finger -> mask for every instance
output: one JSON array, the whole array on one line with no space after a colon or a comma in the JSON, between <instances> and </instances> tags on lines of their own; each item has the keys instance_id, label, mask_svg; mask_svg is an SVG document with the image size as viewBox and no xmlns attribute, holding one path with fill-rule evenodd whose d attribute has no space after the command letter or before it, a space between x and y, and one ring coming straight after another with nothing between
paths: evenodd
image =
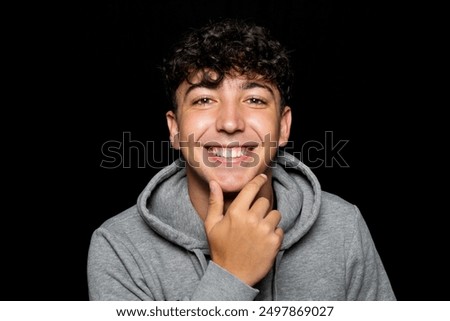
<instances>
[{"instance_id":1,"label":"finger","mask_svg":"<svg viewBox=\"0 0 450 321\"><path fill-rule=\"evenodd\" d=\"M210 189L209 201L207 214L205 220L205 226L207 233L214 226L223 219L223 194L220 185L214 181L210 181L209 185Z\"/></svg>"},{"instance_id":2,"label":"finger","mask_svg":"<svg viewBox=\"0 0 450 321\"><path fill-rule=\"evenodd\" d=\"M264 219L267 222L276 229L281 220L281 216L280 212L276 210L271 210Z\"/></svg>"},{"instance_id":3,"label":"finger","mask_svg":"<svg viewBox=\"0 0 450 321\"><path fill-rule=\"evenodd\" d=\"M274 232L276 234L280 237L281 241L284 237L284 232L282 228L278 227L277 227Z\"/></svg>"},{"instance_id":4,"label":"finger","mask_svg":"<svg viewBox=\"0 0 450 321\"><path fill-rule=\"evenodd\" d=\"M250 209L251 212L254 213L261 218L264 218L268 212L270 207L270 201L265 197L259 197L254 203Z\"/></svg>"},{"instance_id":5,"label":"finger","mask_svg":"<svg viewBox=\"0 0 450 321\"><path fill-rule=\"evenodd\" d=\"M267 182L267 175L263 174L258 175L249 182L244 187L239 193L233 202L230 206L230 209L238 208L242 210L249 210L250 206L263 185Z\"/></svg>"}]
</instances>

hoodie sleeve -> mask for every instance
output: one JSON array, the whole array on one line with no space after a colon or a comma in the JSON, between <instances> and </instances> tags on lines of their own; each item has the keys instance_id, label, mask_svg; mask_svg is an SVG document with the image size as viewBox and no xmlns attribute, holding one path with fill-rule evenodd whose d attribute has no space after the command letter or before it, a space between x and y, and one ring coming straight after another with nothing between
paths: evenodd
<instances>
[{"instance_id":1,"label":"hoodie sleeve","mask_svg":"<svg viewBox=\"0 0 450 321\"><path fill-rule=\"evenodd\" d=\"M164 292L157 280L150 276L157 274L150 271L145 279L142 273L142 263L139 256L134 254L119 238L104 228L99 228L93 233L88 256L88 283L90 300L112 301L165 300ZM251 300L255 298L259 291L249 286L222 268L211 261L204 272L204 274L197 284L193 284L194 292L179 299L185 300L200 301Z\"/></svg>"},{"instance_id":2,"label":"hoodie sleeve","mask_svg":"<svg viewBox=\"0 0 450 321\"><path fill-rule=\"evenodd\" d=\"M90 300L117 301L154 300L150 291L146 291L147 287L139 276L134 276L132 272L137 269L137 263L124 244L117 239L113 234L104 229L100 228L93 233L89 250L88 259L88 280L89 296Z\"/></svg>"},{"instance_id":3,"label":"hoodie sleeve","mask_svg":"<svg viewBox=\"0 0 450 321\"><path fill-rule=\"evenodd\" d=\"M240 280L218 265L211 261L210 262L200 282L190 300L201 301L250 301L254 299L259 292L258 290L251 287Z\"/></svg>"},{"instance_id":4,"label":"hoodie sleeve","mask_svg":"<svg viewBox=\"0 0 450 321\"><path fill-rule=\"evenodd\" d=\"M347 300L367 300L371 301L378 300L395 300L395 296L392 289L387 275L372 239L368 228L364 220L357 207L355 205L356 216L353 233L348 246L346 265Z\"/></svg>"}]
</instances>

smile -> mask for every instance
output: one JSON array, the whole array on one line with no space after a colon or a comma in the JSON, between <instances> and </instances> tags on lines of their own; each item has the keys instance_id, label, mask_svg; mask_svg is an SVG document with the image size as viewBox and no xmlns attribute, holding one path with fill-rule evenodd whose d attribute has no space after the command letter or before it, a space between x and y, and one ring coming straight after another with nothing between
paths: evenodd
<instances>
[{"instance_id":1,"label":"smile","mask_svg":"<svg viewBox=\"0 0 450 321\"><path fill-rule=\"evenodd\" d=\"M253 146L242 146L227 148L216 146L210 146L212 147L208 147L208 153L212 154L213 156L225 158L239 158L243 156L247 156L250 152L254 150L256 148Z\"/></svg>"}]
</instances>

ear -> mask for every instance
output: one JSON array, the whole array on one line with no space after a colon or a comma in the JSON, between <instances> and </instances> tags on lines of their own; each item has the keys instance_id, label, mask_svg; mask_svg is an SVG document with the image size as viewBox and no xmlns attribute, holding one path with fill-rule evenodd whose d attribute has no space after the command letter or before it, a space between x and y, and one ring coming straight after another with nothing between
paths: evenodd
<instances>
[{"instance_id":1,"label":"ear","mask_svg":"<svg viewBox=\"0 0 450 321\"><path fill-rule=\"evenodd\" d=\"M172 147L178 150L180 149L179 138L179 132L176 114L172 111L168 111L166 114L166 119L169 131L171 144L172 144Z\"/></svg>"},{"instance_id":2,"label":"ear","mask_svg":"<svg viewBox=\"0 0 450 321\"><path fill-rule=\"evenodd\" d=\"M278 144L281 147L285 146L287 143L289 139L291 126L292 118L291 109L289 106L285 106L282 112L280 122L280 132Z\"/></svg>"}]
</instances>

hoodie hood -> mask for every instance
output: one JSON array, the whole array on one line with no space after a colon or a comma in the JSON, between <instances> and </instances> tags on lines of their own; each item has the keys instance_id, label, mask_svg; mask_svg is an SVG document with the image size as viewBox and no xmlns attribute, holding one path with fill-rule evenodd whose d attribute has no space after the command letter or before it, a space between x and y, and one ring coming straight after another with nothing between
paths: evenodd
<instances>
[{"instance_id":1,"label":"hoodie hood","mask_svg":"<svg viewBox=\"0 0 450 321\"><path fill-rule=\"evenodd\" d=\"M149 183L139 197L138 202L138 210L141 216L154 231L166 239L192 252L200 251L205 254L209 254L209 249L203 223L193 206L190 200L188 192L185 163L179 159L158 173ZM281 251L286 250L301 239L309 230L317 218L320 209L321 191L318 180L308 167L293 156L285 152L280 151L278 156L272 167L272 177L277 208L283 216L279 225L284 230L284 236Z\"/></svg>"}]
</instances>

